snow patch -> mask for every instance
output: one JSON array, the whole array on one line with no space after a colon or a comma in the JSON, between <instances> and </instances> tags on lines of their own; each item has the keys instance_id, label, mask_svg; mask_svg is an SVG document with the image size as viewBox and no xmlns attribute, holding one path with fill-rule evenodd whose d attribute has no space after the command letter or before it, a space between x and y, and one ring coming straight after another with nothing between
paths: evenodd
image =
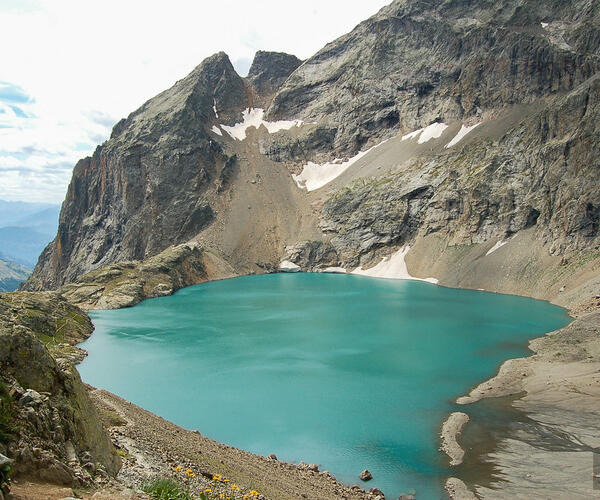
<instances>
[{"instance_id":1,"label":"snow patch","mask_svg":"<svg viewBox=\"0 0 600 500\"><path fill-rule=\"evenodd\" d=\"M507 240L501 241L503 240L499 241L492 247L487 251L486 256L488 256L503 246L508 243L509 240Z\"/></svg>"},{"instance_id":2,"label":"snow patch","mask_svg":"<svg viewBox=\"0 0 600 500\"><path fill-rule=\"evenodd\" d=\"M361 151L354 156L345 161L341 159L334 159L333 161L322 164L318 164L310 162L303 166L302 172L298 175L292 174L292 177L299 188L306 188L308 192L315 190L327 184L339 176L353 164L360 159L376 148L387 142L387 139L365 151Z\"/></svg>"},{"instance_id":3,"label":"snow patch","mask_svg":"<svg viewBox=\"0 0 600 500\"><path fill-rule=\"evenodd\" d=\"M299 266L287 260L285 260L280 263L279 267L279 271L282 272L298 272L302 269Z\"/></svg>"},{"instance_id":4,"label":"snow patch","mask_svg":"<svg viewBox=\"0 0 600 500\"><path fill-rule=\"evenodd\" d=\"M414 139L418 137L418 144L422 144L432 139L436 139L440 137L444 131L448 126L444 123L435 122L430 125L424 128L419 129L412 132L403 136L402 137L402 141L410 139Z\"/></svg>"},{"instance_id":5,"label":"snow patch","mask_svg":"<svg viewBox=\"0 0 600 500\"><path fill-rule=\"evenodd\" d=\"M213 110L215 114L216 118L220 118L219 117L217 110L216 104L216 100L217 99L213 98Z\"/></svg>"},{"instance_id":6,"label":"snow patch","mask_svg":"<svg viewBox=\"0 0 600 500\"><path fill-rule=\"evenodd\" d=\"M402 141L410 139L413 139L419 136L424 129L422 128L421 128L403 136L402 137Z\"/></svg>"},{"instance_id":7,"label":"snow patch","mask_svg":"<svg viewBox=\"0 0 600 500\"><path fill-rule=\"evenodd\" d=\"M549 23L545 22L541 22L542 29L543 27L544 29L548 27L549 25Z\"/></svg>"},{"instance_id":8,"label":"snow patch","mask_svg":"<svg viewBox=\"0 0 600 500\"><path fill-rule=\"evenodd\" d=\"M211 129L211 131L220 136L222 136L222 132L217 126L213 125Z\"/></svg>"},{"instance_id":9,"label":"snow patch","mask_svg":"<svg viewBox=\"0 0 600 500\"><path fill-rule=\"evenodd\" d=\"M411 276L408 271L405 261L405 257L410 250L410 246L407 245L390 256L386 257L379 263L370 269L364 270L360 266L350 273L353 274L379 278L398 279L423 281L431 283L437 284L438 280L434 278L428 278L424 279Z\"/></svg>"},{"instance_id":10,"label":"snow patch","mask_svg":"<svg viewBox=\"0 0 600 500\"><path fill-rule=\"evenodd\" d=\"M445 148L449 148L455 145L459 142L471 131L477 127L481 124L481 122L476 124L469 127L464 126L466 125L461 125L461 129L460 130L456 135L445 147Z\"/></svg>"},{"instance_id":11,"label":"snow patch","mask_svg":"<svg viewBox=\"0 0 600 500\"><path fill-rule=\"evenodd\" d=\"M246 108L243 112L243 121L232 126L221 125L221 128L227 132L232 138L239 140L244 140L246 137L246 130L251 127L259 128L263 124L269 133L274 133L283 130L288 130L295 126L299 127L304 123L300 120L283 120L275 122L271 122L263 120L264 110L260 108Z\"/></svg>"},{"instance_id":12,"label":"snow patch","mask_svg":"<svg viewBox=\"0 0 600 500\"><path fill-rule=\"evenodd\" d=\"M343 274L347 273L346 269L341 267L327 267L321 272L326 273L332 273Z\"/></svg>"}]
</instances>

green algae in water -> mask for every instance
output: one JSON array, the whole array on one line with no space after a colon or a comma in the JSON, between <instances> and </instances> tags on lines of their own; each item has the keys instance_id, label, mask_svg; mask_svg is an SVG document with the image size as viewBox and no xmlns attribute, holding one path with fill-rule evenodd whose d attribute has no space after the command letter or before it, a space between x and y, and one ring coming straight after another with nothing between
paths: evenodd
<instances>
[{"instance_id":1,"label":"green algae in water","mask_svg":"<svg viewBox=\"0 0 600 500\"><path fill-rule=\"evenodd\" d=\"M375 478L364 485L382 489L389 497L414 490L419 500L444 498L443 481L448 474L447 459L438 451L441 423L456 407L453 400L496 372L503 359L527 355L526 341L563 326L570 321L565 311L548 303L520 297L446 288L420 282L373 279L354 275L303 274L250 276L189 287L170 297L148 300L132 308L90 313L97 331L82 345L90 354L79 368L84 381L107 389L186 428L198 430L216 440L263 455L274 453L283 461L317 463L347 484L359 483L358 474L367 467Z\"/></svg>"}]
</instances>

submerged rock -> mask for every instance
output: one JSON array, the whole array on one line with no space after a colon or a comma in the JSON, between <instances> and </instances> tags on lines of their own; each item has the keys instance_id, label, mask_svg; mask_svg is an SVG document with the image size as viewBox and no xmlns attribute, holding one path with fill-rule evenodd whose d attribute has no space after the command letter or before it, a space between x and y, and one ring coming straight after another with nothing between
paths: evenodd
<instances>
[{"instance_id":1,"label":"submerged rock","mask_svg":"<svg viewBox=\"0 0 600 500\"><path fill-rule=\"evenodd\" d=\"M363 481L368 481L373 479L373 477L371 473L366 469L359 474L359 478Z\"/></svg>"}]
</instances>

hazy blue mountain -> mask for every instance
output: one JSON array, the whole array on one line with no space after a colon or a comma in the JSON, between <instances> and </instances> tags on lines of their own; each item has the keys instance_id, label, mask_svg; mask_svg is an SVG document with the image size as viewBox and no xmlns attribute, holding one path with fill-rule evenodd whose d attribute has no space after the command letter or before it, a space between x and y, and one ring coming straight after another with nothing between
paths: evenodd
<instances>
[{"instance_id":1,"label":"hazy blue mountain","mask_svg":"<svg viewBox=\"0 0 600 500\"><path fill-rule=\"evenodd\" d=\"M25 220L29 217L49 209L54 209L58 212L60 209L60 204L38 203L32 203L20 201L10 201L0 200L0 227L19 225L22 224L16 224L16 221Z\"/></svg>"},{"instance_id":2,"label":"hazy blue mountain","mask_svg":"<svg viewBox=\"0 0 600 500\"><path fill-rule=\"evenodd\" d=\"M39 256L47 244L51 241L53 237L28 227L20 227L10 226L0 228L0 251L11 261L31 267L35 266Z\"/></svg>"},{"instance_id":3,"label":"hazy blue mountain","mask_svg":"<svg viewBox=\"0 0 600 500\"><path fill-rule=\"evenodd\" d=\"M45 247L53 238L57 231L60 205L43 203L12 202L0 200L0 258L21 265L32 268L37 262L39 255Z\"/></svg>"},{"instance_id":4,"label":"hazy blue mountain","mask_svg":"<svg viewBox=\"0 0 600 500\"><path fill-rule=\"evenodd\" d=\"M30 214L24 215L15 219L14 222L6 225L9 226L25 227L34 229L43 234L50 235L51 239L56 233L60 211L60 205L53 205Z\"/></svg>"},{"instance_id":5,"label":"hazy blue mountain","mask_svg":"<svg viewBox=\"0 0 600 500\"><path fill-rule=\"evenodd\" d=\"M26 279L31 274L31 270L18 264L6 260L0 256L0 293L13 291L17 289L20 283Z\"/></svg>"}]
</instances>

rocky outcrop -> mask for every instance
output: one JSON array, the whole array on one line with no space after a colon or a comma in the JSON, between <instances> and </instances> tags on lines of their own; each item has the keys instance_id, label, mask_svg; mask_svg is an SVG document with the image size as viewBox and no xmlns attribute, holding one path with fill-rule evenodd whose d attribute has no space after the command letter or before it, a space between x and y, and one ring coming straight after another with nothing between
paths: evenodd
<instances>
[{"instance_id":1,"label":"rocky outcrop","mask_svg":"<svg viewBox=\"0 0 600 500\"><path fill-rule=\"evenodd\" d=\"M90 335L92 327L87 315L54 292L36 293L14 292L0 296L0 383L4 392L3 405L4 417L9 410L10 430L0 444L0 452L15 460L15 474L58 484L85 486L91 485L96 477L101 482L119 471L120 460L100 422L78 373L69 359L69 350L63 357L61 347L80 341Z\"/></svg>"},{"instance_id":2,"label":"rocky outcrop","mask_svg":"<svg viewBox=\"0 0 600 500\"><path fill-rule=\"evenodd\" d=\"M180 288L212 280L236 276L232 268L212 252L204 250L196 243L189 243L170 248L144 261L127 261L105 267L82 276L77 282L63 286L59 291L70 303L75 304L85 310L93 309L114 309L132 306L147 298L170 295Z\"/></svg>"}]
</instances>

